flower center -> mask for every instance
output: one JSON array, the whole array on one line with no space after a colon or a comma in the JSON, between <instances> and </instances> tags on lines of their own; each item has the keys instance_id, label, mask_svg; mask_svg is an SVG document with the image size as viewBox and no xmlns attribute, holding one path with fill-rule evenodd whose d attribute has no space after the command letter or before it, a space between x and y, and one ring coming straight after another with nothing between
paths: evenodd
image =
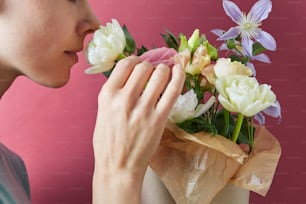
<instances>
[{"instance_id":1,"label":"flower center","mask_svg":"<svg viewBox=\"0 0 306 204\"><path fill-rule=\"evenodd\" d=\"M247 23L242 26L244 26L244 30L250 30L252 28L252 24L251 23Z\"/></svg>"},{"instance_id":2,"label":"flower center","mask_svg":"<svg viewBox=\"0 0 306 204\"><path fill-rule=\"evenodd\" d=\"M247 15L243 14L241 19L239 23L238 24L241 30L241 33L243 37L252 38L256 38L256 36L258 35L258 31L260 30L259 26L262 24L260 22L256 22L252 17L251 15Z\"/></svg>"}]
</instances>

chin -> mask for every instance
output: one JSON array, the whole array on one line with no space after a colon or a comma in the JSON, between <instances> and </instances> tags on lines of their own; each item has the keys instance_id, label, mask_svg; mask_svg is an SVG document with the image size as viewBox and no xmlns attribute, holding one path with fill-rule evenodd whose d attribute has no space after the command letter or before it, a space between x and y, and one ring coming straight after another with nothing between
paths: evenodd
<instances>
[{"instance_id":1,"label":"chin","mask_svg":"<svg viewBox=\"0 0 306 204\"><path fill-rule=\"evenodd\" d=\"M64 86L69 82L70 76L64 77L62 76L61 78L57 77L56 77L52 79L37 81L36 82L41 85L45 87L52 88L60 88Z\"/></svg>"},{"instance_id":2,"label":"chin","mask_svg":"<svg viewBox=\"0 0 306 204\"><path fill-rule=\"evenodd\" d=\"M46 85L46 87L53 88L61 88L65 86L68 82L69 81L64 81L66 82L51 83L53 84Z\"/></svg>"}]
</instances>

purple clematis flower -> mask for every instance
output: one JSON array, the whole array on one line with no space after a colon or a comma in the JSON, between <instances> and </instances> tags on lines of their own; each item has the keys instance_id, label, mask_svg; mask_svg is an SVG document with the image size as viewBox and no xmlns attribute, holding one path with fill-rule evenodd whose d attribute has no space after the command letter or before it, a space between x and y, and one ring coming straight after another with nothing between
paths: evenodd
<instances>
[{"instance_id":1,"label":"purple clematis flower","mask_svg":"<svg viewBox=\"0 0 306 204\"><path fill-rule=\"evenodd\" d=\"M256 76L256 72L255 67L253 63L250 62L253 60L255 60L266 63L271 63L270 59L267 55L262 53L257 55L250 55L244 50L242 50L243 54L249 57L250 61L246 63L246 67L247 65L252 71L254 77ZM220 29L215 29L211 30L211 32L219 37L222 36L225 32L224 30ZM229 50L226 43L222 43L220 47L219 46L219 50ZM243 55L239 52L234 51L236 50L230 50L233 52L237 55L239 56Z\"/></svg>"},{"instance_id":2,"label":"purple clematis flower","mask_svg":"<svg viewBox=\"0 0 306 204\"><path fill-rule=\"evenodd\" d=\"M254 119L261 125L264 125L265 123L265 118L264 114L275 118L278 118L278 121L280 124L282 116L281 115L281 107L279 102L277 100L275 103L275 106L272 106L262 111L255 115Z\"/></svg>"},{"instance_id":3,"label":"purple clematis flower","mask_svg":"<svg viewBox=\"0 0 306 204\"><path fill-rule=\"evenodd\" d=\"M236 4L228 0L223 0L223 7L226 13L234 22L238 24L237 26L231 28L218 38L218 40L222 40L235 39L237 36L241 35L242 42L241 43L245 53L249 56L253 56L253 45L254 41L259 42L262 46L268 50L272 50L272 51L276 50L276 42L272 35L264 31L259 27L262 21L267 18L269 13L270 13L272 8L272 4L271 0L258 0L253 6L248 14L243 13Z\"/></svg>"}]
</instances>

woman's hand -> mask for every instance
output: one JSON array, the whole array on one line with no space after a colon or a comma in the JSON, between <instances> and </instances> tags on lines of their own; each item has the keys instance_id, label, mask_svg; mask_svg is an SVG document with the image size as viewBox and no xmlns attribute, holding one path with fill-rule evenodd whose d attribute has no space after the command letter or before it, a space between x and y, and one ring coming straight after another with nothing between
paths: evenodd
<instances>
[{"instance_id":1,"label":"woman's hand","mask_svg":"<svg viewBox=\"0 0 306 204\"><path fill-rule=\"evenodd\" d=\"M118 63L107 82L104 85L99 95L99 105L93 143L94 147L95 163L94 193L98 196L94 196L94 200L120 204L120 200L114 201L109 190L117 189L116 193L118 198L126 204L128 199L133 203L139 202L140 193L144 175L150 159L156 150L160 142L169 113L178 96L180 95L184 82L185 75L179 66L174 66L171 70L168 66L161 64L154 68L149 62L140 62L139 58L135 57L129 57ZM124 199L125 193L129 198ZM130 196L136 196L134 200ZM100 190L98 186L102 186Z\"/></svg>"}]
</instances>

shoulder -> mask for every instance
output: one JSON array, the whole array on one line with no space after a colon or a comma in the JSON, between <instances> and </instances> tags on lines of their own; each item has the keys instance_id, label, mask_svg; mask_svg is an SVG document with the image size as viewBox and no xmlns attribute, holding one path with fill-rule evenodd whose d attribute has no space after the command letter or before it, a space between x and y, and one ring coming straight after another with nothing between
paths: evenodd
<instances>
[{"instance_id":1,"label":"shoulder","mask_svg":"<svg viewBox=\"0 0 306 204\"><path fill-rule=\"evenodd\" d=\"M11 165L16 169L20 169L19 170L25 169L25 165L23 161L19 155L11 150L7 147L4 144L0 143L0 163L7 163Z\"/></svg>"},{"instance_id":2,"label":"shoulder","mask_svg":"<svg viewBox=\"0 0 306 204\"><path fill-rule=\"evenodd\" d=\"M11 150L7 147L4 144L0 143L0 169L1 173L0 178L0 186L4 187L8 187L12 186L17 187L16 185L18 184L19 188L24 190L21 191L24 191L30 198L30 190L27 172L25 165L23 161L19 155Z\"/></svg>"}]
</instances>

